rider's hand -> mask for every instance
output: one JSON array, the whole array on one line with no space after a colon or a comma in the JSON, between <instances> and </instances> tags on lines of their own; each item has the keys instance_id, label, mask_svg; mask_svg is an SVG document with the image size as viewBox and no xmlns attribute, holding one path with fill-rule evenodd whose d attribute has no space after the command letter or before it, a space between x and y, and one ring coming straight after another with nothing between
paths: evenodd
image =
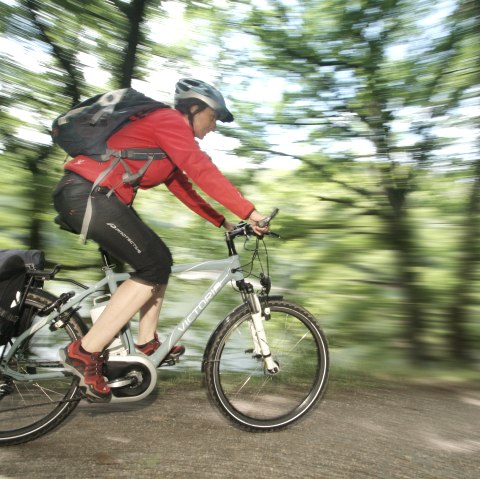
<instances>
[{"instance_id":1,"label":"rider's hand","mask_svg":"<svg viewBox=\"0 0 480 479\"><path fill-rule=\"evenodd\" d=\"M251 224L252 224L254 232L258 235L261 236L265 234L269 231L269 227L268 226L264 227L259 227L257 223L265 218L266 217L258 212L259 211L254 210L251 214L249 218Z\"/></svg>"}]
</instances>

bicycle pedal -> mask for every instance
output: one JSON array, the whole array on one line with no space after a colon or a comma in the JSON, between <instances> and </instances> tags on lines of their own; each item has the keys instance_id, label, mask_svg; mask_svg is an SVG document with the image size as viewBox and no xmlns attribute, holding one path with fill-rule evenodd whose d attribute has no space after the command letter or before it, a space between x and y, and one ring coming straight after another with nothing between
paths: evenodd
<instances>
[{"instance_id":1,"label":"bicycle pedal","mask_svg":"<svg viewBox=\"0 0 480 479\"><path fill-rule=\"evenodd\" d=\"M79 386L79 391L77 394L78 399L83 400L89 403L94 404L105 404L110 402L112 398L101 398L87 393L87 387L83 386Z\"/></svg>"},{"instance_id":2,"label":"bicycle pedal","mask_svg":"<svg viewBox=\"0 0 480 479\"><path fill-rule=\"evenodd\" d=\"M179 362L179 358L168 358L170 359L166 359L158 366L161 367L170 366L174 366L175 364Z\"/></svg>"}]
</instances>

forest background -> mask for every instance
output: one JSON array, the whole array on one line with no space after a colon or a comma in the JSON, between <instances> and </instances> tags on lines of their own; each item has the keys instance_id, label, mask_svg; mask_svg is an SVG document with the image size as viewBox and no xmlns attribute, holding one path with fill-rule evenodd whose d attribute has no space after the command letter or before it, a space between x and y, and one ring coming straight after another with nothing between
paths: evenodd
<instances>
[{"instance_id":1,"label":"forest background","mask_svg":"<svg viewBox=\"0 0 480 479\"><path fill-rule=\"evenodd\" d=\"M0 178L0 248L31 248L44 250L50 264L63 263L65 273L87 282L98 277L99 256L95 244L79 245L78 238L55 227L51 193L61 175L65 154L50 141L51 120L86 97L108 90L131 86L159 100L171 103L175 82L181 77L197 77L214 84L224 93L237 121L212 134L201 144L222 170L264 213L276 206L281 210L273 228L282 239L268 239L274 290L306 306L318 317L329 338L333 368L377 374L447 377L453 380L477 378L480 363L479 222L480 192L480 57L480 0L252 0L170 1L148 0L0 0L0 147L2 171ZM222 233L194 215L161 187L139 194L135 204L141 216L167 241L177 261L217 258L224 254ZM205 279L193 286L175 278L169 290L165 321L173 320L183 313ZM235 296L227 293L195 328L194 336L186 339L192 349L202 349L208 330L234 306Z\"/></svg>"}]
</instances>

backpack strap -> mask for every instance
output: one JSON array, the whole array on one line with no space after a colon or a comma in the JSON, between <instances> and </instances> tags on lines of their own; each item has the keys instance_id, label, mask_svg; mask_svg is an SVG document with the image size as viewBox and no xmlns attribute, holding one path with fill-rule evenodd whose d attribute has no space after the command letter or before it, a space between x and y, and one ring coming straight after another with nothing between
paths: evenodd
<instances>
[{"instance_id":1,"label":"backpack strap","mask_svg":"<svg viewBox=\"0 0 480 479\"><path fill-rule=\"evenodd\" d=\"M115 167L120 162L126 170L122 177L123 183L134 185L143 176L150 165L155 160L159 160L168 158L165 152L159 148L154 149L144 148L146 149L133 148L124 150L107 150L103 157L108 158L112 158L109 167L102 172L96 179L92 186L87 202L87 204L80 234L80 239L82 244L86 244L86 239L93 212L92 195L94 191ZM128 159L142 161L147 161L137 172L133 173L123 159ZM106 196L111 196L115 188L112 188Z\"/></svg>"},{"instance_id":2,"label":"backpack strap","mask_svg":"<svg viewBox=\"0 0 480 479\"><path fill-rule=\"evenodd\" d=\"M108 168L103 171L97 178L93 184L88 198L85 212L82 224L80 235L80 239L82 244L86 244L86 239L93 212L92 195L97 186L102 182L121 160L119 152L113 154L114 158L112 159L110 164Z\"/></svg>"},{"instance_id":3,"label":"backpack strap","mask_svg":"<svg viewBox=\"0 0 480 479\"><path fill-rule=\"evenodd\" d=\"M122 177L123 182L127 184L134 184L143 176L150 165L155 160L159 160L167 158L167 156L163 150L155 149L128 149L120 151L121 162L126 171ZM132 173L127 164L122 160L124 159L137 160L146 161L142 167L135 173Z\"/></svg>"},{"instance_id":4,"label":"backpack strap","mask_svg":"<svg viewBox=\"0 0 480 479\"><path fill-rule=\"evenodd\" d=\"M109 161L111 156L119 155L121 158L130 160L139 161L148 161L152 156L154 160L159 160L167 158L168 156L162 149L158 148L130 148L121 150L107 149L104 154L100 155L87 155L96 160L96 161L105 162Z\"/></svg>"},{"instance_id":5,"label":"backpack strap","mask_svg":"<svg viewBox=\"0 0 480 479\"><path fill-rule=\"evenodd\" d=\"M159 160L164 159L168 157L166 153L162 149L156 148L128 148L120 151L120 156L125 159L137 161L145 161L150 160L151 157L154 160Z\"/></svg>"}]
</instances>

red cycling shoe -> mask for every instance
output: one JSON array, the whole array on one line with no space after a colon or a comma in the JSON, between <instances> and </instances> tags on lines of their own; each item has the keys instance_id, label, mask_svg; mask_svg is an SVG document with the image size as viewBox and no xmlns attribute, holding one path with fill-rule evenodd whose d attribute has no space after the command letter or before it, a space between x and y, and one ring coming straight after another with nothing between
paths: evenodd
<instances>
[{"instance_id":1,"label":"red cycling shoe","mask_svg":"<svg viewBox=\"0 0 480 479\"><path fill-rule=\"evenodd\" d=\"M148 342L144 344L140 345L135 344L136 349L149 357L151 355L160 347L161 343L159 340L157 332L155 333L154 338ZM185 350L185 347L181 345L176 345L171 349L169 353L166 357L163 362L170 360L177 360L180 356L184 354Z\"/></svg>"},{"instance_id":2,"label":"red cycling shoe","mask_svg":"<svg viewBox=\"0 0 480 479\"><path fill-rule=\"evenodd\" d=\"M111 400L112 395L110 387L107 384L103 375L103 368L109 354L99 352L91 353L84 350L81 346L81 339L78 339L59 351L60 359L64 364L65 368L80 378L80 387L84 389L87 400L91 402L107 402Z\"/></svg>"}]
</instances>

